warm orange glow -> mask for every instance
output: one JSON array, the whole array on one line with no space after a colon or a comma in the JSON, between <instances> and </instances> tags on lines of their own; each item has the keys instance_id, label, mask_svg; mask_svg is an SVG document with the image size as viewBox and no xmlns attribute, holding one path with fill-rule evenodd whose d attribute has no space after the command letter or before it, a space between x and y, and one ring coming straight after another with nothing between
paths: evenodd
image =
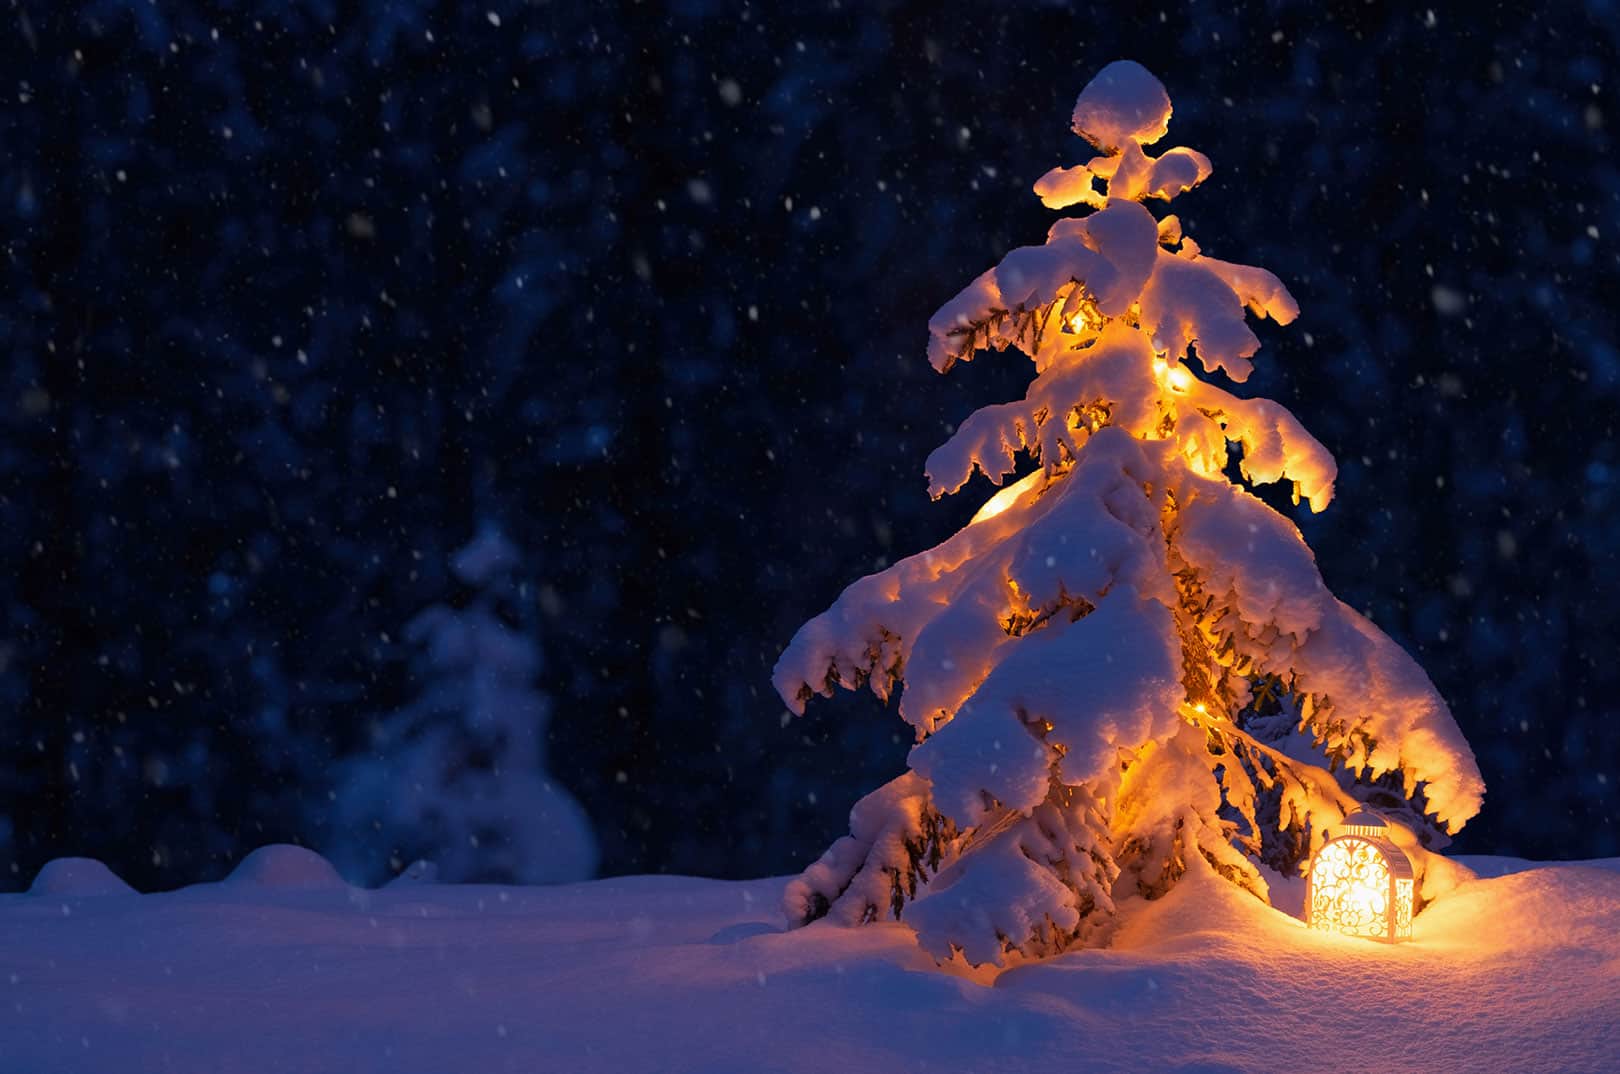
<instances>
[{"instance_id":1,"label":"warm orange glow","mask_svg":"<svg viewBox=\"0 0 1620 1074\"><path fill-rule=\"evenodd\" d=\"M1154 378L1157 382L1177 394L1185 394L1193 387L1195 380L1188 369L1178 361L1172 364L1163 357L1156 357L1152 362Z\"/></svg>"},{"instance_id":2,"label":"warm orange glow","mask_svg":"<svg viewBox=\"0 0 1620 1074\"><path fill-rule=\"evenodd\" d=\"M1354 936L1386 937L1389 929L1390 878L1388 865L1383 856L1371 842L1354 837L1332 841L1323 847L1312 864L1309 916L1312 927Z\"/></svg>"},{"instance_id":3,"label":"warm orange glow","mask_svg":"<svg viewBox=\"0 0 1620 1074\"><path fill-rule=\"evenodd\" d=\"M1091 312L1083 308L1069 318L1068 325L1071 332L1084 333L1096 331L1101 327L1100 317L1093 316Z\"/></svg>"},{"instance_id":4,"label":"warm orange glow","mask_svg":"<svg viewBox=\"0 0 1620 1074\"><path fill-rule=\"evenodd\" d=\"M1016 482L1001 489L985 502L970 520L970 524L993 518L1007 510L1026 492L1030 490L1043 474L1037 470Z\"/></svg>"},{"instance_id":5,"label":"warm orange glow","mask_svg":"<svg viewBox=\"0 0 1620 1074\"><path fill-rule=\"evenodd\" d=\"M1077 284L1065 305L1064 312L1064 322L1069 331L1077 334L1088 335L1100 332L1106 320L1095 300L1083 286Z\"/></svg>"},{"instance_id":6,"label":"warm orange glow","mask_svg":"<svg viewBox=\"0 0 1620 1074\"><path fill-rule=\"evenodd\" d=\"M1365 838L1360 832L1366 825L1348 825L1358 833L1332 839L1319 850L1311 864L1306 908L1308 924L1313 928L1349 935L1392 941L1410 940L1414 907L1414 883L1403 852L1382 835L1383 828Z\"/></svg>"}]
</instances>

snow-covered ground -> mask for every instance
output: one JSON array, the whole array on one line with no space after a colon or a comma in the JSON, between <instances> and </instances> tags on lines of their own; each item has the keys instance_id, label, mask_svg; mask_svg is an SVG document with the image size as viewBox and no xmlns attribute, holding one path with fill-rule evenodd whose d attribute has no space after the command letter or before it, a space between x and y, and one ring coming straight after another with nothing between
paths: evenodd
<instances>
[{"instance_id":1,"label":"snow-covered ground","mask_svg":"<svg viewBox=\"0 0 1620 1074\"><path fill-rule=\"evenodd\" d=\"M1191 874L1162 901L1128 904L1114 945L971 978L937 969L900 924L785 930L779 906L784 879L732 882L663 877L620 878L557 888L401 886L371 892L348 888L315 856L281 847L252 857L231 881L149 896L121 893L112 875L87 866L58 868L27 895L0 896L0 1070L9 1073L237 1072L626 1072L1103 1071L1620 1071L1620 860L1550 866L1505 859L1463 859L1479 874L1419 915L1412 944L1393 946L1317 933L1219 880Z\"/></svg>"}]
</instances>

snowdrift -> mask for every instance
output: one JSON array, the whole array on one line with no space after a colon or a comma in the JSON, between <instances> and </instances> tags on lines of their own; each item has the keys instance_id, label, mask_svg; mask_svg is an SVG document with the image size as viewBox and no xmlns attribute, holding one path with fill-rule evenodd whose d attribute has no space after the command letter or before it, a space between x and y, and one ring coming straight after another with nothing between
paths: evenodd
<instances>
[{"instance_id":1,"label":"snowdrift","mask_svg":"<svg viewBox=\"0 0 1620 1074\"><path fill-rule=\"evenodd\" d=\"M601 1072L1128 1071L1360 1070L1567 1072L1620 1070L1620 860L1560 865L1465 858L1477 873L1416 918L1414 942L1396 947L1322 934L1199 870L1162 899L1126 901L1113 945L999 971L941 971L902 924L848 928L827 921L789 932L779 912L785 879L738 882L639 876L548 889L414 884L370 891L327 883L324 871L283 854L257 877L154 895L121 894L100 875L79 895L66 883L0 899L0 1071L68 1073L386 1071L392 1074Z\"/></svg>"}]
</instances>

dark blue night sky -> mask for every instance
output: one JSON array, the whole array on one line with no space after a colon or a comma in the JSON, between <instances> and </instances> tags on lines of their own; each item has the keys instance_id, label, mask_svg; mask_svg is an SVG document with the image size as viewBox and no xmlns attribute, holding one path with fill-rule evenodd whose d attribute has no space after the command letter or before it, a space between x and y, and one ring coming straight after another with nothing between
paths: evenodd
<instances>
[{"instance_id":1,"label":"dark blue night sky","mask_svg":"<svg viewBox=\"0 0 1620 1074\"><path fill-rule=\"evenodd\" d=\"M974 408L1021 393L1028 367L1009 353L937 377L923 357L928 314L1010 246L1039 241L1050 221L1029 184L1084 152L1066 126L1074 95L1106 61L1129 56L1153 68L1177 102L1170 140L1207 151L1217 171L1175 207L1208 253L1273 269L1304 309L1293 327L1264 326L1254 392L1285 402L1340 459L1339 494L1325 515L1298 518L1331 587L1417 655L1451 704L1485 771L1488 801L1457 845L1545 858L1619 854L1620 734L1620 452L1620 174L1613 155L1620 14L1607 2L1520 6L1280 3L1156 10L1059 5L392 2L21 2L0 13L0 229L6 299L0 309L0 706L0 889L19 889L52 856L92 854L143 890L216 877L258 844L343 842L331 804L332 772L365 745L368 722L416 694L422 672L402 629L424 605L470 600L447 563L481 526L499 523L523 552L523 586L504 614L540 640L551 710L549 767L593 818L605 873L666 871L740 877L796 871L841 833L853 799L902 770L908 729L866 695L844 696L787 723L769 671L787 637L858 575L936 543L965 521L990 486L930 504L922 460Z\"/></svg>"}]
</instances>

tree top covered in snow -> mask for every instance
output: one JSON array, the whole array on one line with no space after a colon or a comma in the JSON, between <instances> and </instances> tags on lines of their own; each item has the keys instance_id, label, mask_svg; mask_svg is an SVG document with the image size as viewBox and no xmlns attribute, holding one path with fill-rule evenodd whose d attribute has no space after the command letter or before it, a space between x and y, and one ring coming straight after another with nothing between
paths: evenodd
<instances>
[{"instance_id":1,"label":"tree top covered in snow","mask_svg":"<svg viewBox=\"0 0 1620 1074\"><path fill-rule=\"evenodd\" d=\"M1167 133L1172 110L1168 93L1156 77L1135 61L1119 60L1105 66L1084 89L1077 99L1072 116L1072 129L1105 153L1117 153L1129 142L1150 146Z\"/></svg>"}]
</instances>

